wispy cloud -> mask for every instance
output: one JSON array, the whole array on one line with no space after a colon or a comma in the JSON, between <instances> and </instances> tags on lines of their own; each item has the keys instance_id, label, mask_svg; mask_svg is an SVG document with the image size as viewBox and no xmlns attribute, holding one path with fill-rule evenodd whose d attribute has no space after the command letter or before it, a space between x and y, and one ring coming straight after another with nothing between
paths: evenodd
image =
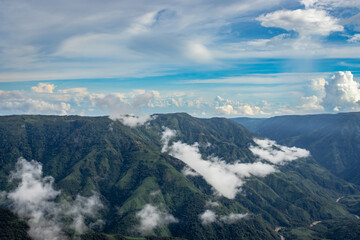
<instances>
[{"instance_id":1,"label":"wispy cloud","mask_svg":"<svg viewBox=\"0 0 360 240\"><path fill-rule=\"evenodd\" d=\"M220 215L222 216L217 215L214 211L207 209L206 211L199 215L200 220L203 225L207 225L213 223L217 223L219 222L227 224L232 224L237 222L247 217L248 215L247 213L243 214L231 213L228 215Z\"/></svg>"},{"instance_id":2,"label":"wispy cloud","mask_svg":"<svg viewBox=\"0 0 360 240\"><path fill-rule=\"evenodd\" d=\"M143 0L136 4L130 1L110 1L105 5L95 1L89 3L83 0L79 1L75 6L66 1L49 4L43 1L37 0L30 4L25 1L17 1L6 4L0 11L4 23L0 27L1 37L0 46L3 50L0 59L0 81L43 80L87 78L129 77L162 74L167 74L170 69L179 72L189 68L195 70L199 67L208 67L227 68L227 60L263 56L284 58L309 55L318 56L318 49L325 48L324 57L328 51L343 57L352 52L344 49L351 45L353 50L358 48L345 40L339 44L334 41L333 45L318 41L315 45L306 40L308 48L304 48L300 51L289 51L289 46L298 46L302 43L291 37L283 38L277 36L287 36L294 31L302 36L319 35L326 37L333 32L344 30L349 35L353 35L346 26L358 26L355 18L341 14L345 7L359 8L359 4L353 1L302 1L306 7L301 6L300 1L296 3L284 0L270 1L261 0L251 1L199 1L192 3L179 1L170 3L162 1L155 1L150 5ZM282 28L284 30L279 35L261 28ZM252 29L251 34L240 26L246 23ZM275 45L264 50L261 45L266 42ZM262 25L260 30L256 18ZM21 16L17 15L18 12L23 12ZM86 5L86 9L80 7Z\"/></svg>"}]
</instances>

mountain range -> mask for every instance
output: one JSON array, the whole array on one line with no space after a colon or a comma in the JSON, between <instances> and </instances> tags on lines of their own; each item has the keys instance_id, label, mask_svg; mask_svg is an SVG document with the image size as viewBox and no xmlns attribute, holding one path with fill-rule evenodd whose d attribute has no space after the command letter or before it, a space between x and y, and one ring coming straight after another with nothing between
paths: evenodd
<instances>
[{"instance_id":1,"label":"mountain range","mask_svg":"<svg viewBox=\"0 0 360 240\"><path fill-rule=\"evenodd\" d=\"M306 116L310 120L299 119L298 124L290 123L293 117L262 119L230 119L221 118L199 119L184 113L152 115L152 120L141 126L129 127L119 120L112 120L107 117L52 116L21 115L0 117L0 171L1 239L159 239L356 239L360 234L359 214L360 189L357 172L349 170L350 157L355 165L359 151L357 145L357 114Z\"/></svg>"}]
</instances>

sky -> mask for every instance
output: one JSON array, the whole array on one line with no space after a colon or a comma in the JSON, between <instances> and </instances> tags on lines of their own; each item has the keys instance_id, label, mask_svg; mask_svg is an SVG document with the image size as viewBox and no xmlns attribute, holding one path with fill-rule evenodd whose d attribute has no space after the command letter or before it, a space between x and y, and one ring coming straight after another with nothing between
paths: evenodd
<instances>
[{"instance_id":1,"label":"sky","mask_svg":"<svg viewBox=\"0 0 360 240\"><path fill-rule=\"evenodd\" d=\"M214 0L155 0L151 1L107 0L50 1L44 0L0 0L0 115L19 114L96 115L122 116L127 114L145 117L150 113L186 112L197 117L267 117L279 115L347 112L360 110L360 1L356 0L226 0L222 1Z\"/></svg>"}]
</instances>

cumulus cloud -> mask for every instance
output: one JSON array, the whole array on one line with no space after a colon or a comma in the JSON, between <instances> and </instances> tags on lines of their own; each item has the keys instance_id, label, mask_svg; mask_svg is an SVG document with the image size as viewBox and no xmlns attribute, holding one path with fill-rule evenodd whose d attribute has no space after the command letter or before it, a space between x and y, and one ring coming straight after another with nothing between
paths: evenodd
<instances>
[{"instance_id":1,"label":"cumulus cloud","mask_svg":"<svg viewBox=\"0 0 360 240\"><path fill-rule=\"evenodd\" d=\"M215 113L221 115L260 115L267 114L258 106L254 106L247 104L243 104L237 101L233 101L228 99L225 99L220 96L218 96L214 99L215 107Z\"/></svg>"},{"instance_id":2,"label":"cumulus cloud","mask_svg":"<svg viewBox=\"0 0 360 240\"><path fill-rule=\"evenodd\" d=\"M296 107L298 108L305 111L305 112L320 111L324 110L324 107L320 104L322 104L322 100L320 97L313 95L314 96L305 97L301 97L300 102L300 104Z\"/></svg>"},{"instance_id":3,"label":"cumulus cloud","mask_svg":"<svg viewBox=\"0 0 360 240\"><path fill-rule=\"evenodd\" d=\"M311 90L322 96L325 94L325 90L326 80L323 78L315 78L317 79L312 79L311 82L310 86Z\"/></svg>"},{"instance_id":4,"label":"cumulus cloud","mask_svg":"<svg viewBox=\"0 0 360 240\"><path fill-rule=\"evenodd\" d=\"M234 106L230 104L226 104L224 105L215 107L215 113L222 115L261 115L266 114L266 113L262 111L260 107L256 106L252 106L248 104L238 105L240 106Z\"/></svg>"},{"instance_id":5,"label":"cumulus cloud","mask_svg":"<svg viewBox=\"0 0 360 240\"><path fill-rule=\"evenodd\" d=\"M215 107L217 113L222 114L229 115L233 115L237 114L237 112L233 107L232 105L228 104L226 105Z\"/></svg>"},{"instance_id":6,"label":"cumulus cloud","mask_svg":"<svg viewBox=\"0 0 360 240\"><path fill-rule=\"evenodd\" d=\"M28 161L23 158L19 158L16 165L16 170L11 173L10 181L19 180L20 182L16 189L6 194L10 205L10 209L22 218L26 219L30 227L28 234L34 239L39 240L55 239L56 240L63 240L68 239L63 229L72 229L78 233L82 233L88 229L85 223L85 219L95 218L97 213L103 206L97 194L88 198L78 195L74 202L68 202L64 200L59 202L55 201L59 196L61 192L54 189L53 184L55 179L50 176L43 177L42 165L35 161ZM71 223L67 226L64 220Z\"/></svg>"},{"instance_id":7,"label":"cumulus cloud","mask_svg":"<svg viewBox=\"0 0 360 240\"><path fill-rule=\"evenodd\" d=\"M87 90L87 88L69 88L71 89L66 89L58 90L58 94L59 92L61 95L56 97L60 98L70 99L68 98L73 98L73 99L77 105L80 105L81 101L87 100L91 99L90 93Z\"/></svg>"},{"instance_id":8,"label":"cumulus cloud","mask_svg":"<svg viewBox=\"0 0 360 240\"><path fill-rule=\"evenodd\" d=\"M38 85L31 88L32 90L33 91L39 93L53 93L54 88L55 90L55 86L54 84L42 83L38 83Z\"/></svg>"},{"instance_id":9,"label":"cumulus cloud","mask_svg":"<svg viewBox=\"0 0 360 240\"><path fill-rule=\"evenodd\" d=\"M228 164L224 161L221 160L216 157L208 157L207 159L203 159L199 151L198 143L191 145L178 141L169 146L169 139L176 134L168 129L165 129L163 137L163 150L168 152L171 156L179 159L188 165L192 169L203 177L208 184L212 186L216 193L230 199L235 198L236 194L241 190L241 186L245 183L246 179L252 176L264 177L265 176L276 171L275 167L271 165L259 162L251 163L242 163L236 162L232 164Z\"/></svg>"},{"instance_id":10,"label":"cumulus cloud","mask_svg":"<svg viewBox=\"0 0 360 240\"><path fill-rule=\"evenodd\" d=\"M297 108L303 110L306 112L320 111L324 110L331 111L356 111L360 110L360 83L354 80L353 74L349 71L341 71L336 73L327 81L323 78L319 78L311 80L309 87L309 92L314 95L303 97L301 97L300 102Z\"/></svg>"},{"instance_id":11,"label":"cumulus cloud","mask_svg":"<svg viewBox=\"0 0 360 240\"><path fill-rule=\"evenodd\" d=\"M277 27L282 28L288 31L296 31L302 36L317 35L328 36L331 32L342 31L344 30L343 26L339 24L339 20L331 16L325 11L320 9L308 8L309 9L286 10L280 10L260 16L256 20L260 21L262 26L267 27ZM310 7L311 1L306 1L303 3Z\"/></svg>"},{"instance_id":12,"label":"cumulus cloud","mask_svg":"<svg viewBox=\"0 0 360 240\"><path fill-rule=\"evenodd\" d=\"M221 222L227 224L231 224L235 223L244 218L248 216L248 214L242 214L230 213L229 215L225 215L219 216L214 212L211 210L206 210L206 211L199 215L200 220L203 225L207 225L216 222Z\"/></svg>"},{"instance_id":13,"label":"cumulus cloud","mask_svg":"<svg viewBox=\"0 0 360 240\"><path fill-rule=\"evenodd\" d=\"M133 90L130 94L132 98L131 102L130 100L132 106L137 107L145 106L146 105L152 100L155 98L161 97L160 96L159 92L154 90L150 90L136 89L137 90Z\"/></svg>"},{"instance_id":14,"label":"cumulus cloud","mask_svg":"<svg viewBox=\"0 0 360 240\"><path fill-rule=\"evenodd\" d=\"M360 109L360 84L354 80L352 73L349 71L343 72L339 71L328 82L325 87L325 93L326 95L323 100L323 106L328 110L338 110L342 111L347 110L354 111Z\"/></svg>"},{"instance_id":15,"label":"cumulus cloud","mask_svg":"<svg viewBox=\"0 0 360 240\"><path fill-rule=\"evenodd\" d=\"M140 220L140 222L138 228L139 231L144 234L148 233L155 229L157 227L163 225L167 225L171 223L177 223L178 221L174 216L170 214L165 211L162 211L155 206L154 206L150 204L146 204L141 211L139 211L136 215Z\"/></svg>"},{"instance_id":16,"label":"cumulus cloud","mask_svg":"<svg viewBox=\"0 0 360 240\"><path fill-rule=\"evenodd\" d=\"M258 145L256 146L250 146L250 151L256 156L257 156L262 159L270 162L274 164L283 164L286 162L295 160L299 158L305 158L310 156L310 152L305 149L298 148L294 147L288 147L277 144L276 142L268 139L254 139L254 142Z\"/></svg>"}]
</instances>

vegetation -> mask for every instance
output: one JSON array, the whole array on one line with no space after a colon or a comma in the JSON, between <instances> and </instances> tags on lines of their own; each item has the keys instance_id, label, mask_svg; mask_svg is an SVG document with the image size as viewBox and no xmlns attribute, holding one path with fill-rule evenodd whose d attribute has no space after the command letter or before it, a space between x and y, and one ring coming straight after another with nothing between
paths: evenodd
<instances>
[{"instance_id":1,"label":"vegetation","mask_svg":"<svg viewBox=\"0 0 360 240\"><path fill-rule=\"evenodd\" d=\"M189 144L198 142L200 151L204 156L215 155L227 162L255 162L256 158L249 150L249 145L254 143L252 134L239 124L223 118L199 119L181 113L160 115L148 125L132 128L125 126L120 121L113 121L106 117L50 116L0 116L0 190L9 191L15 187L8 181L8 177L20 156L42 162L44 174L54 176L57 189L61 189L63 198L74 198L78 194L88 196L97 191L106 207L101 216L107 223L100 233L86 233L81 239L131 239L123 236L132 236L140 239L279 239L279 233L275 232L276 227L284 227L284 236L295 236L300 229L305 229L307 240L314 236L325 238L332 233L340 234L349 231L349 239L356 239L351 232L354 227L354 215L340 202L335 201L342 196L356 197L360 194L358 187L332 175L329 171L320 167L313 158L301 159L279 167L279 171L264 178L251 177L234 200L214 196L211 187L200 177L186 177L181 172L184 166L183 162L161 151L161 134L164 126L177 131L176 139ZM144 235L136 230L139 220L135 215L147 204L151 204L167 211L178 219L178 223L163 225ZM216 222L203 226L198 216L207 209L206 205L207 201L216 201L219 205L211 209L219 215L226 215L232 213L248 213L250 217L230 224ZM320 229L309 226L313 221L323 221L325 227ZM8 222L7 227L19 229ZM339 221L343 223L341 227L337 229ZM358 207L353 200L353 209ZM204 147L209 142L212 147Z\"/></svg>"},{"instance_id":2,"label":"vegetation","mask_svg":"<svg viewBox=\"0 0 360 240\"><path fill-rule=\"evenodd\" d=\"M233 120L243 125L254 133L260 136L270 138L275 140L282 144L290 146L296 146L305 148L311 151L312 155L320 165L327 169L337 176L355 184L360 184L360 117L360 113L340 113L338 114L304 115L305 116L281 116L265 119L238 118Z\"/></svg>"}]
</instances>

